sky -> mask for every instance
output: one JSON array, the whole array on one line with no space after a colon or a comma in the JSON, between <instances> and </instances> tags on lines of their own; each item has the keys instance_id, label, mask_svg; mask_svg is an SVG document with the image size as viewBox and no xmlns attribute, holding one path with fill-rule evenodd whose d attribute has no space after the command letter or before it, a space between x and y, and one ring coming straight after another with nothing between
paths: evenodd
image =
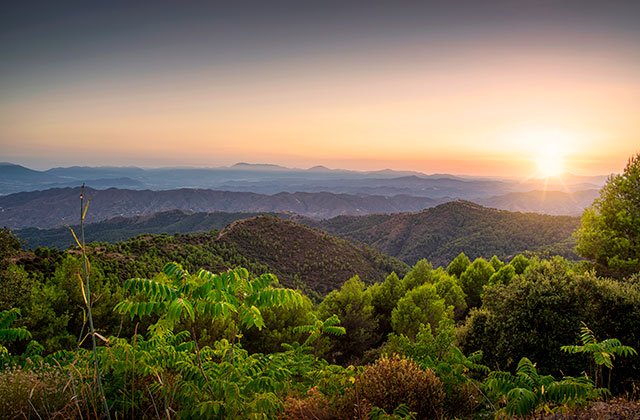
<instances>
[{"instance_id":1,"label":"sky","mask_svg":"<svg viewBox=\"0 0 640 420\"><path fill-rule=\"evenodd\" d=\"M621 172L630 156L640 151L640 1L488 1L270 1L36 2L7 0L0 4L0 159L38 169L76 165L193 166L208 167L230 165L239 161L301 167L315 166L368 170L387 168L435 173L523 177L562 171L585 175Z\"/></svg>"}]
</instances>

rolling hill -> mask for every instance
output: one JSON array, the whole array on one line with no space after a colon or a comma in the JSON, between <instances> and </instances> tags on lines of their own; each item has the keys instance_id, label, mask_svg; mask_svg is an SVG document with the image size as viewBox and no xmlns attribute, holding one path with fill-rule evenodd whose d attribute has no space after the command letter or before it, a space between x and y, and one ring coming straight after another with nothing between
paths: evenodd
<instances>
[{"instance_id":1,"label":"rolling hill","mask_svg":"<svg viewBox=\"0 0 640 420\"><path fill-rule=\"evenodd\" d=\"M225 229L223 237L239 239L242 251L261 261L261 253L270 248L262 247L255 249L251 246L251 234L259 238L267 234L276 244L280 242L278 234L283 233L286 240L304 249L313 248L315 240L326 240L325 236L310 235L297 224L289 223L282 224L274 222L274 216L283 219L290 219L311 227L320 229L358 244L366 244L382 252L412 264L421 258L426 258L437 264L446 264L461 251L472 257L483 256L488 258L494 255L506 258L523 251L556 253L575 259L571 235L579 223L578 217L556 216L512 212L488 208L469 202L455 201L416 213L378 214L363 216L342 216L320 221L304 217L281 213L275 214L257 226L253 222L233 223L234 228L243 227L240 231ZM180 211L169 211L147 216L137 216L130 218L118 217L101 222L86 225L86 240L113 242L145 233L170 233L208 232L220 229L232 222L256 216L256 213L188 213ZM72 244L72 237L66 228L41 229L29 228L14 231L30 247L44 246L64 248ZM301 244L299 238L306 238L307 245Z\"/></svg>"},{"instance_id":2,"label":"rolling hill","mask_svg":"<svg viewBox=\"0 0 640 420\"><path fill-rule=\"evenodd\" d=\"M413 264L421 258L425 258L437 265L446 264L462 251L471 258L482 256L487 258L496 255L501 258L507 258L523 251L548 252L575 258L571 236L579 224L579 218L566 216L552 216L529 213L520 213L488 208L466 201L453 201L420 212L390 215L350 216L343 216L321 221L306 220L303 222L350 240L367 244L389 255L396 257L409 264Z\"/></svg>"},{"instance_id":3,"label":"rolling hill","mask_svg":"<svg viewBox=\"0 0 640 420\"><path fill-rule=\"evenodd\" d=\"M340 287L345 280L357 274L366 282L381 281L390 272L404 273L408 267L394 258L389 257L369 247L355 245L345 240L294 222L270 216L259 216L236 221L220 232L217 240L222 243L232 245L241 255L270 267L273 273L286 280L287 284L296 286L300 281L312 289L323 294Z\"/></svg>"},{"instance_id":4,"label":"rolling hill","mask_svg":"<svg viewBox=\"0 0 640 420\"><path fill-rule=\"evenodd\" d=\"M166 262L177 261L193 273L202 268L217 272L240 266L247 268L255 274L274 273L285 286L299 288L312 295L319 296L341 286L343 282L356 274L369 283L383 280L392 270L404 275L409 267L395 258L387 256L367 246L357 245L312 228L271 216L258 216L233 223L220 232L209 232L169 235L157 235L145 234L117 243L96 243L88 245L88 252L93 268L108 276L115 276L122 281L132 277L149 277L160 271ZM22 251L19 263L26 266L37 266L40 256L53 254L48 251ZM78 248L72 248L65 252L78 255ZM190 220L187 214L184 220Z\"/></svg>"}]
</instances>

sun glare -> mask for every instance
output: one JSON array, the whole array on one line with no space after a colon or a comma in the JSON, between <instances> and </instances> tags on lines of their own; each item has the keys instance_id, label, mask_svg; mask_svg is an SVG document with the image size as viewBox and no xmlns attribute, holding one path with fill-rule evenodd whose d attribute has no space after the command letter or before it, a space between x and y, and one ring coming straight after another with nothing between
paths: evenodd
<instances>
[{"instance_id":1,"label":"sun glare","mask_svg":"<svg viewBox=\"0 0 640 420\"><path fill-rule=\"evenodd\" d=\"M564 157L557 147L551 146L545 146L540 150L539 154L535 159L535 161L539 176L544 178L557 177L561 175L564 171Z\"/></svg>"},{"instance_id":2,"label":"sun glare","mask_svg":"<svg viewBox=\"0 0 640 420\"><path fill-rule=\"evenodd\" d=\"M530 175L536 178L555 178L559 177L566 172L566 159L567 155L571 150L575 150L578 140L577 135L569 131L557 129L528 127L511 134L509 138L514 151L519 149L523 153L529 156L530 161L534 167L534 172Z\"/></svg>"}]
</instances>

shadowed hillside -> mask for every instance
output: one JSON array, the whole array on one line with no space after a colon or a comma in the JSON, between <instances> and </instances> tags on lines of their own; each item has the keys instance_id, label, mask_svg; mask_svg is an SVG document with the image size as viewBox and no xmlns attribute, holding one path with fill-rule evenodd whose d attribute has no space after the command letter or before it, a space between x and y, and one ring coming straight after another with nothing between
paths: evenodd
<instances>
[{"instance_id":1,"label":"shadowed hillside","mask_svg":"<svg viewBox=\"0 0 640 420\"><path fill-rule=\"evenodd\" d=\"M271 271L283 279L285 284L296 286L299 281L316 291L324 293L339 287L347 279L357 274L366 282L383 280L385 275L392 271L403 273L408 268L399 261L367 247L356 246L344 240L314 229L292 222L269 216L259 216L254 218L236 221L222 231L218 238L219 242L234 246L243 256L270 267Z\"/></svg>"},{"instance_id":2,"label":"shadowed hillside","mask_svg":"<svg viewBox=\"0 0 640 420\"><path fill-rule=\"evenodd\" d=\"M177 261L193 273L202 267L215 273L242 266L257 274L270 272L277 275L281 283L289 287L299 288L313 295L322 295L339 287L352 276L358 275L366 282L382 281L390 272L395 271L401 275L409 269L404 263L366 246L356 246L345 240L315 229L271 216L260 216L233 223L221 232L212 229L208 232L168 235L145 234L114 244L99 242L89 245L88 249L93 267L108 276L117 276L121 282L132 277L149 277L161 270L167 261ZM176 212L169 212L150 219L172 221L174 226L183 226L195 216L203 223L209 220L236 216L212 214L187 215ZM34 251L23 251L20 256L21 264L28 266L40 266L41 255L61 255L60 251L38 249ZM77 247L67 251L72 254L79 254Z\"/></svg>"}]
</instances>

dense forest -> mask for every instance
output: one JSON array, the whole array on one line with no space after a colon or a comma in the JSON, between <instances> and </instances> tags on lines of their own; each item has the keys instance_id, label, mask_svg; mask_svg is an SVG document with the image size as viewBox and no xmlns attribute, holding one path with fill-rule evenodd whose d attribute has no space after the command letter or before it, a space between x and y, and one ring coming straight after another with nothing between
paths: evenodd
<instances>
[{"instance_id":1,"label":"dense forest","mask_svg":"<svg viewBox=\"0 0 640 420\"><path fill-rule=\"evenodd\" d=\"M413 265L423 257L437 265L444 265L462 252L473 258L483 256L488 259L493 255L509 259L519 253L530 251L549 255L560 255L573 260L576 256L573 250L575 243L571 234L579 226L579 218L567 216L554 216L531 213L512 212L484 207L468 201L456 200L414 213L356 216L342 216L320 221L304 220L302 221L347 239L364 243Z\"/></svg>"},{"instance_id":2,"label":"dense forest","mask_svg":"<svg viewBox=\"0 0 640 420\"><path fill-rule=\"evenodd\" d=\"M580 261L542 254L479 257L461 252L444 263L418 259L409 267L394 258L295 223L267 216L239 221L219 232L183 235L144 235L119 243L84 244L82 226L70 233L78 243L66 252L47 248L25 250L9 229L0 230L0 416L4 418L197 418L477 418L567 414L585 418L639 418L640 405L636 402L640 373L640 232L640 154L631 159L623 174L611 177L592 206L586 210L574 234Z\"/></svg>"}]
</instances>

